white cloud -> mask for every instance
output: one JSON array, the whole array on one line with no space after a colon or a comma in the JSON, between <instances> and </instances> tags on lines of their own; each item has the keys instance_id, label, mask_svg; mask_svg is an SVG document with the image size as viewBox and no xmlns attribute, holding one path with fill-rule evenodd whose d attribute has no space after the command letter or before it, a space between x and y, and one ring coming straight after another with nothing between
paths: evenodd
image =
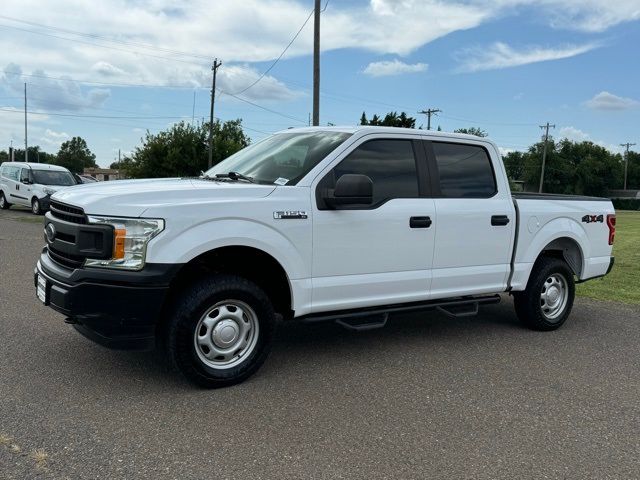
<instances>
[{"instance_id":1,"label":"white cloud","mask_svg":"<svg viewBox=\"0 0 640 480\"><path fill-rule=\"evenodd\" d=\"M101 107L110 95L110 90L103 88L91 88L85 94L78 84L65 77L58 79L47 78L47 73L42 70L35 70L28 78L27 96L29 108L75 111L87 108L96 108ZM5 67L3 75L0 79L0 85L4 86L7 90L18 95L23 95L25 79L22 75L23 71L19 65L11 63Z\"/></svg>"},{"instance_id":2,"label":"white cloud","mask_svg":"<svg viewBox=\"0 0 640 480\"><path fill-rule=\"evenodd\" d=\"M467 72L500 69L540 62L568 58L585 53L598 47L597 43L590 43L582 45L570 45L552 48L551 47L531 46L518 50L502 42L496 42L488 47L473 47L456 52L455 56L460 63L459 71Z\"/></svg>"},{"instance_id":3,"label":"white cloud","mask_svg":"<svg viewBox=\"0 0 640 480\"><path fill-rule=\"evenodd\" d=\"M88 33L93 37L44 29L8 20L4 21L12 33L0 37L0 65L14 62L28 72L45 71L48 75L113 82L172 85L177 84L204 87L209 86L212 51L225 62L220 70L221 80L226 74L229 90L240 91L249 78L264 67L240 75L233 71L247 63L273 61L311 12L310 3L302 0L193 0L183 6L171 0L105 0L90 3L73 0L57 0L55 8L43 8L42 0L5 0L2 15L45 25L64 25L66 30ZM600 31L622 22L640 18L638 0L620 0L605 2L598 0L451 0L370 0L369 3L332 2L322 16L322 49L326 51L349 48L362 49L382 54L406 55L434 40L454 32L474 28L500 16L516 15L521 7L538 12L546 22L558 28ZM247 91L255 99L281 100L298 97L297 93L275 78L269 76ZM284 59L311 54L313 23L309 22L287 53ZM572 49L558 51L540 50L512 56L511 63L517 61L529 63L538 59L563 58L576 54Z\"/></svg>"},{"instance_id":4,"label":"white cloud","mask_svg":"<svg viewBox=\"0 0 640 480\"><path fill-rule=\"evenodd\" d=\"M47 128L44 133L44 135L39 139L45 144L54 147L58 147L65 141L71 137L65 132L57 132Z\"/></svg>"},{"instance_id":5,"label":"white cloud","mask_svg":"<svg viewBox=\"0 0 640 480\"><path fill-rule=\"evenodd\" d=\"M91 70L105 77L114 77L123 76L127 73L122 69L115 66L108 62L102 61L97 61L91 68Z\"/></svg>"},{"instance_id":6,"label":"white cloud","mask_svg":"<svg viewBox=\"0 0 640 480\"><path fill-rule=\"evenodd\" d=\"M640 106L640 102L634 99L617 96L606 91L602 91L584 103L590 108L598 110L624 110Z\"/></svg>"},{"instance_id":7,"label":"white cloud","mask_svg":"<svg viewBox=\"0 0 640 480\"><path fill-rule=\"evenodd\" d=\"M407 64L397 59L390 61L371 62L362 72L373 77L399 75L409 73L425 72L429 66L424 63Z\"/></svg>"},{"instance_id":8,"label":"white cloud","mask_svg":"<svg viewBox=\"0 0 640 480\"><path fill-rule=\"evenodd\" d=\"M615 144L610 144L601 140L596 140L592 139L591 135L579 129L572 126L566 126L559 129L559 137L567 139L574 142L578 142L589 141L610 151L618 154L621 150L620 146Z\"/></svg>"},{"instance_id":9,"label":"white cloud","mask_svg":"<svg viewBox=\"0 0 640 480\"><path fill-rule=\"evenodd\" d=\"M563 127L559 130L559 134L561 138L566 138L572 141L579 142L590 140L590 136L583 131L572 126Z\"/></svg>"},{"instance_id":10,"label":"white cloud","mask_svg":"<svg viewBox=\"0 0 640 480\"><path fill-rule=\"evenodd\" d=\"M640 19L640 3L636 0L615 0L611 1L593 0L544 0L538 3L546 12L549 17L549 22L554 28L579 30L587 32L601 32L620 23L632 21Z\"/></svg>"}]
</instances>

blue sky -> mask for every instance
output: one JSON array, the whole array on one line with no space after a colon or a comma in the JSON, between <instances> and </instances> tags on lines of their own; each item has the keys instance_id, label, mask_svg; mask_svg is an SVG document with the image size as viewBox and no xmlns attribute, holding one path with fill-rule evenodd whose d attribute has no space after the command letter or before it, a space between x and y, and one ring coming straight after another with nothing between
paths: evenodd
<instances>
[{"instance_id":1,"label":"blue sky","mask_svg":"<svg viewBox=\"0 0 640 480\"><path fill-rule=\"evenodd\" d=\"M330 0L322 16L321 124L356 124L363 110L369 115L395 110L408 112L426 125L426 119L416 111L431 107L443 110L432 122L444 130L474 126L484 128L504 150L524 149L541 137L540 125L548 121L557 126L552 135L577 140L589 139L617 152L624 141L640 143L640 50L640 0L597 1L593 0L477 0L440 2L433 0ZM313 0L184 1L179 8L169 0L105 0L97 4L75 0L60 0L54 9L48 1L8 1L0 14L0 146L24 145L22 89L27 82L29 105L29 144L39 144L45 151L56 152L61 142L75 135L84 136L102 166L111 163L119 152L132 152L146 130L156 132L181 119L191 121L194 93L196 122L209 115L210 58L220 57L219 89L215 116L223 120L240 118L254 141L282 128L305 125L311 108L312 21L308 22L286 54L259 83L235 97L225 93L243 92L273 63L308 17L313 7Z\"/></svg>"}]
</instances>

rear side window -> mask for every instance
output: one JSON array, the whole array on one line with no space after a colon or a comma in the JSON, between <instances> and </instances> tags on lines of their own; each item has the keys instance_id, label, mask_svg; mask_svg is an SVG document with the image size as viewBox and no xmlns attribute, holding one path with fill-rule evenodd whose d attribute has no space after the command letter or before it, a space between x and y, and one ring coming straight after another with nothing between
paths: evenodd
<instances>
[{"instance_id":1,"label":"rear side window","mask_svg":"<svg viewBox=\"0 0 640 480\"><path fill-rule=\"evenodd\" d=\"M373 183L373 205L377 204L393 198L415 198L419 196L418 178L412 140L384 140L370 140L358 147L333 169L332 173L326 179L331 185L325 185L332 188L341 176L347 174L361 174L369 176Z\"/></svg>"},{"instance_id":2,"label":"rear side window","mask_svg":"<svg viewBox=\"0 0 640 480\"><path fill-rule=\"evenodd\" d=\"M3 167L3 173L2 173L4 177L13 180L18 181L19 169L18 167L12 166L7 166Z\"/></svg>"},{"instance_id":3,"label":"rear side window","mask_svg":"<svg viewBox=\"0 0 640 480\"><path fill-rule=\"evenodd\" d=\"M490 159L486 150L481 146L436 142L432 142L436 163L438 168L440 188L442 195L449 198L488 198L493 196L497 191L495 178Z\"/></svg>"}]
</instances>

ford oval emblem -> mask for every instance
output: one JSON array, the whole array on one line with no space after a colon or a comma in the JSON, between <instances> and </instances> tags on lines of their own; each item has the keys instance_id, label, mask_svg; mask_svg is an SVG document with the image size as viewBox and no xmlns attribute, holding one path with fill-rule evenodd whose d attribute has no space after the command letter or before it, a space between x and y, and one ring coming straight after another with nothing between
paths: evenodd
<instances>
[{"instance_id":1,"label":"ford oval emblem","mask_svg":"<svg viewBox=\"0 0 640 480\"><path fill-rule=\"evenodd\" d=\"M56 235L56 230L53 224L52 223L48 223L45 228L45 234L48 242L52 244L55 239Z\"/></svg>"}]
</instances>

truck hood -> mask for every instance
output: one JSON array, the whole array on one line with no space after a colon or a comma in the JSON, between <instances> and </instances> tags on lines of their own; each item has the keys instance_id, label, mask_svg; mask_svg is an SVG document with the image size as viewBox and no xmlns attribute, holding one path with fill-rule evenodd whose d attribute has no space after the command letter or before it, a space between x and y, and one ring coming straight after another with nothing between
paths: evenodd
<instances>
[{"instance_id":1,"label":"truck hood","mask_svg":"<svg viewBox=\"0 0 640 480\"><path fill-rule=\"evenodd\" d=\"M52 196L53 200L83 208L85 213L93 215L106 215L136 217L141 216L147 208L168 205L185 204L185 205L266 197L275 189L276 185L263 185L240 182L222 182L190 178L171 178L166 179L122 180L85 184L58 191Z\"/></svg>"}]
</instances>

